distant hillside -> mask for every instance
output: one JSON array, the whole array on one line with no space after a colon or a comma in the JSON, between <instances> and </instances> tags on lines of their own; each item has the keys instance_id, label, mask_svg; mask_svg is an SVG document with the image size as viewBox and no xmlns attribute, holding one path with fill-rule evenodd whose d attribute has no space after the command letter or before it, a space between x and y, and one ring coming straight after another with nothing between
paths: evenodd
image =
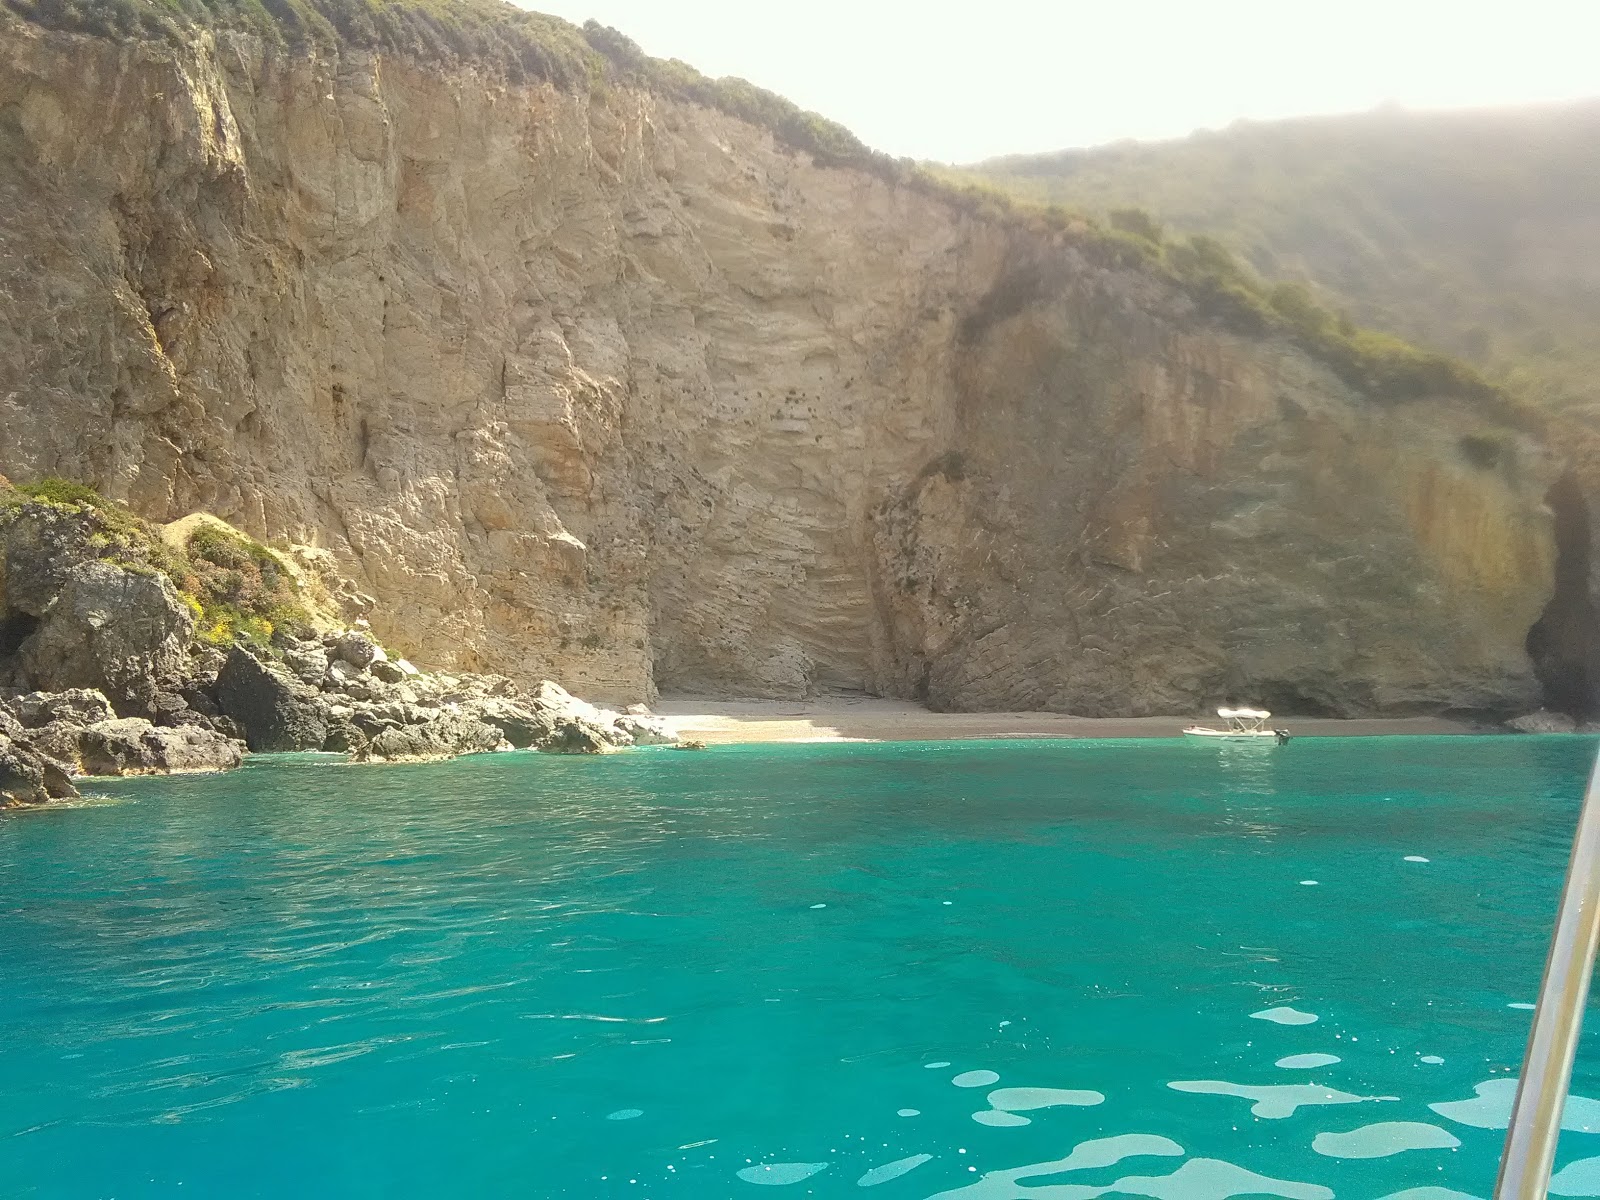
<instances>
[{"instance_id":1,"label":"distant hillside","mask_svg":"<svg viewBox=\"0 0 1600 1200\"><path fill-rule=\"evenodd\" d=\"M1168 143L1126 143L1087 150L999 159L950 172L959 177L978 176L1024 199L1100 213L1137 206L1178 231L1215 234L1270 279L1303 279L1359 324L1393 330L1435 349L1468 359L1521 394L1552 408L1600 412L1600 100L1565 106L1442 114L1387 112L1239 126Z\"/></svg>"}]
</instances>

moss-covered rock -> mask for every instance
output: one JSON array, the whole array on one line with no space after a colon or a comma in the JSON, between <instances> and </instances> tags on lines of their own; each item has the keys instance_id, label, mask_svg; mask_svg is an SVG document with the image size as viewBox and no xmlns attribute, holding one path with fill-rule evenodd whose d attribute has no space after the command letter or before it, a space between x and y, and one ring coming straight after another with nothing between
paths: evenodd
<instances>
[{"instance_id":1,"label":"moss-covered rock","mask_svg":"<svg viewBox=\"0 0 1600 1200\"><path fill-rule=\"evenodd\" d=\"M183 644L192 636L224 649L242 640L266 647L276 632L309 630L315 617L296 569L286 558L210 514L196 514L164 527L147 522L125 507L76 482L48 478L29 484L0 483L0 658L19 652L33 622L43 619L74 571L92 562L108 565L127 575L163 582L185 615L173 617L174 626L189 625ZM6 643L7 621L13 627L10 647Z\"/></svg>"}]
</instances>

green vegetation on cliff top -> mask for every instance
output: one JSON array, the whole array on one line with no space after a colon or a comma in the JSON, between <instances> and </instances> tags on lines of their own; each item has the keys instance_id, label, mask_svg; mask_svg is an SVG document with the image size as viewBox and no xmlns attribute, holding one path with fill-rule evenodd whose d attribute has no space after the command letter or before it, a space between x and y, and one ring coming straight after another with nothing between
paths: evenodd
<instances>
[{"instance_id":1,"label":"green vegetation on cliff top","mask_svg":"<svg viewBox=\"0 0 1600 1200\"><path fill-rule=\"evenodd\" d=\"M84 551L134 572L164 575L195 615L197 636L214 645L226 646L242 639L266 647L276 629L299 633L310 627L311 616L293 572L272 549L219 525L199 524L180 550L164 542L160 528L82 484L51 477L29 484L11 484L0 479L0 528L32 508L52 511L84 522Z\"/></svg>"},{"instance_id":2,"label":"green vegetation on cliff top","mask_svg":"<svg viewBox=\"0 0 1600 1200\"><path fill-rule=\"evenodd\" d=\"M1100 212L1139 207L1179 227L1215 236L1238 250L1256 273L1306 283L1331 307L1473 363L1493 379L1547 409L1600 414L1600 276L1593 266L1600 254L1600 101L1496 111L1413 113L1394 111L1236 126L1171 142L1111 146L998 159L945 173L953 181L993 185L1024 203L1062 205Z\"/></svg>"},{"instance_id":3,"label":"green vegetation on cliff top","mask_svg":"<svg viewBox=\"0 0 1600 1200\"><path fill-rule=\"evenodd\" d=\"M1202 314L1244 335L1285 337L1328 365L1351 385L1381 400L1404 400L1444 392L1476 399L1506 418L1525 424L1531 417L1500 388L1460 361L1357 326L1299 285L1271 285L1237 261L1214 236L1167 239L1158 223L1128 208L1105 223L1043 195L1019 198L1014 179L929 169L870 149L842 126L740 78L710 79L682 61L651 58L622 33L591 21L580 29L562 20L493 0L0 0L0 17L8 10L42 27L118 39L182 42L203 28L248 31L295 53L336 52L343 47L387 52L425 62L490 69L514 82L544 81L569 90L601 90L613 83L638 84L669 97L709 107L769 130L780 144L811 156L819 165L860 169L899 186L934 197L974 219L1004 224L1079 253L1100 267L1146 271L1191 297Z\"/></svg>"}]
</instances>

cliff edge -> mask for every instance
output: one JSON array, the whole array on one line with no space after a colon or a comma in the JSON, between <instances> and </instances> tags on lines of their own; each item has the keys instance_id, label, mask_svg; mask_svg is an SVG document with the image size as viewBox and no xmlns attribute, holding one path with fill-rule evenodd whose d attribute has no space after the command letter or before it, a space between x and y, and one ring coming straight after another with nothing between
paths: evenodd
<instances>
[{"instance_id":1,"label":"cliff edge","mask_svg":"<svg viewBox=\"0 0 1600 1200\"><path fill-rule=\"evenodd\" d=\"M1071 235L988 217L937 193L792 148L766 128L621 77L581 89L363 50L289 52L247 32L201 32L177 46L65 34L3 17L0 62L0 474L84 480L158 523L206 510L347 580L347 616L369 607L376 636L424 666L561 681L614 703L651 699L659 688L769 697L855 689L954 709L1050 709L1102 716L1191 711L1231 695L1302 713L1349 715L1526 710L1541 698L1524 642L1555 591L1557 546L1546 497L1562 466L1516 412L1446 384L1400 399L1379 394L1280 335L1240 333L1171 281Z\"/></svg>"}]
</instances>

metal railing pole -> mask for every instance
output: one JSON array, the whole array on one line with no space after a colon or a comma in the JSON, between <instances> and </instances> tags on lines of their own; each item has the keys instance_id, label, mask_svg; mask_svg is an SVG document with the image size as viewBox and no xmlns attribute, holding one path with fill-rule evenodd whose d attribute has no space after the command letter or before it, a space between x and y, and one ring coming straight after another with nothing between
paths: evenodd
<instances>
[{"instance_id":1,"label":"metal railing pole","mask_svg":"<svg viewBox=\"0 0 1600 1200\"><path fill-rule=\"evenodd\" d=\"M1494 1194L1495 1200L1542 1200L1546 1196L1600 936L1600 759L1598 755L1586 790L1517 1089Z\"/></svg>"}]
</instances>

